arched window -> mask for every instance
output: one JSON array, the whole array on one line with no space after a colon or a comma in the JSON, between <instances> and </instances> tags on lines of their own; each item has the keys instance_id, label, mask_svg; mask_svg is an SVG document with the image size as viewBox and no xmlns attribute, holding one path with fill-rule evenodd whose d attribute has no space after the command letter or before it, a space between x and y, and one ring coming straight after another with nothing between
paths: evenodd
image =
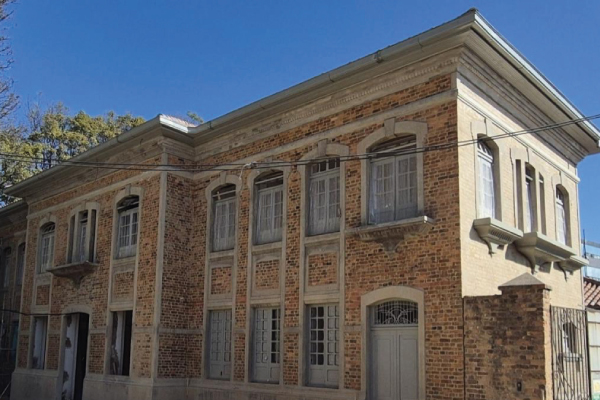
<instances>
[{"instance_id":1,"label":"arched window","mask_svg":"<svg viewBox=\"0 0 600 400\"><path fill-rule=\"evenodd\" d=\"M213 219L212 242L212 251L220 251L233 249L235 244L235 228L236 206L236 187L232 184L228 184L217 189L212 193L213 207Z\"/></svg>"},{"instance_id":2,"label":"arched window","mask_svg":"<svg viewBox=\"0 0 600 400\"><path fill-rule=\"evenodd\" d=\"M116 257L119 258L131 257L136 255L138 239L139 219L139 196L128 196L121 200L117 206L118 216L117 247Z\"/></svg>"},{"instance_id":3,"label":"arched window","mask_svg":"<svg viewBox=\"0 0 600 400\"><path fill-rule=\"evenodd\" d=\"M416 135L405 135L372 147L369 153L375 153L370 163L371 175L369 205L369 223L374 224L400 220L418 216L418 210L417 154L415 154L416 144Z\"/></svg>"},{"instance_id":4,"label":"arched window","mask_svg":"<svg viewBox=\"0 0 600 400\"><path fill-rule=\"evenodd\" d=\"M526 166L525 173L525 191L524 195L525 209L525 215L524 222L525 232L533 232L536 228L536 204L535 187L534 180L535 172L533 168L529 166Z\"/></svg>"},{"instance_id":5,"label":"arched window","mask_svg":"<svg viewBox=\"0 0 600 400\"><path fill-rule=\"evenodd\" d=\"M55 232L55 223L51 222L42 226L40 230L39 253L38 272L42 273L46 271L53 266L54 254Z\"/></svg>"},{"instance_id":6,"label":"arched window","mask_svg":"<svg viewBox=\"0 0 600 400\"><path fill-rule=\"evenodd\" d=\"M333 158L331 159L312 163L308 166L309 176L309 192L308 229L309 235L316 235L339 231L341 211L340 206L340 162L339 158Z\"/></svg>"},{"instance_id":7,"label":"arched window","mask_svg":"<svg viewBox=\"0 0 600 400\"><path fill-rule=\"evenodd\" d=\"M274 171L263 174L255 180L255 196L256 200L255 204L256 228L256 243L261 244L279 241L282 237L283 211L283 173L280 171Z\"/></svg>"},{"instance_id":8,"label":"arched window","mask_svg":"<svg viewBox=\"0 0 600 400\"><path fill-rule=\"evenodd\" d=\"M563 191L558 186L556 189L556 197L555 201L556 207L556 223L557 241L568 246L569 242L568 217L568 198Z\"/></svg>"},{"instance_id":9,"label":"arched window","mask_svg":"<svg viewBox=\"0 0 600 400\"><path fill-rule=\"evenodd\" d=\"M412 301L400 300L393 300L374 306L372 316L373 320L372 322L374 326L389 325L398 325L405 326L418 324L418 304Z\"/></svg>"},{"instance_id":10,"label":"arched window","mask_svg":"<svg viewBox=\"0 0 600 400\"><path fill-rule=\"evenodd\" d=\"M496 218L495 208L496 209L494 181L494 156L492 151L488 145L482 141L479 141L477 146L478 150L478 169L479 183L479 208L481 217L489 217Z\"/></svg>"},{"instance_id":11,"label":"arched window","mask_svg":"<svg viewBox=\"0 0 600 400\"><path fill-rule=\"evenodd\" d=\"M84 209L78 208L73 211L70 219L69 230L68 256L67 261L69 263L82 262L86 261L91 262L95 262L95 255L96 223L98 212L98 207L94 205L89 205Z\"/></svg>"}]
</instances>

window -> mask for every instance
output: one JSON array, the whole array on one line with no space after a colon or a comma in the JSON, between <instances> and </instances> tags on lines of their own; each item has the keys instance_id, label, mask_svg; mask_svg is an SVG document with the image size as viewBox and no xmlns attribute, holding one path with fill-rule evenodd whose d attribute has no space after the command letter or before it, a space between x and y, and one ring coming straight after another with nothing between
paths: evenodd
<instances>
[{"instance_id":1,"label":"window","mask_svg":"<svg viewBox=\"0 0 600 400\"><path fill-rule=\"evenodd\" d=\"M256 238L256 243L260 244L274 242L281 240L282 236L283 208L283 172L271 172L260 177L255 181L256 191Z\"/></svg>"},{"instance_id":2,"label":"window","mask_svg":"<svg viewBox=\"0 0 600 400\"><path fill-rule=\"evenodd\" d=\"M95 257L95 237L97 209L88 209L72 216L70 220L70 229L68 259L68 263L89 261L94 263Z\"/></svg>"},{"instance_id":3,"label":"window","mask_svg":"<svg viewBox=\"0 0 600 400\"><path fill-rule=\"evenodd\" d=\"M18 247L17 256L17 269L16 284L18 285L22 285L23 281L24 268L25 256L25 243L21 243Z\"/></svg>"},{"instance_id":4,"label":"window","mask_svg":"<svg viewBox=\"0 0 600 400\"><path fill-rule=\"evenodd\" d=\"M39 263L38 272L42 273L47 271L48 268L52 267L53 263L54 255L55 229L55 223L48 223L43 225L40 231L40 242Z\"/></svg>"},{"instance_id":5,"label":"window","mask_svg":"<svg viewBox=\"0 0 600 400\"><path fill-rule=\"evenodd\" d=\"M110 375L116 375L129 376L131 353L132 325L132 311L122 311L118 312L112 312L112 330L110 354Z\"/></svg>"},{"instance_id":6,"label":"window","mask_svg":"<svg viewBox=\"0 0 600 400\"><path fill-rule=\"evenodd\" d=\"M539 193L540 203L539 201L540 209L540 228L542 233L545 234L547 233L546 218L545 192L545 187L543 175L539 174L538 176L539 184Z\"/></svg>"},{"instance_id":7,"label":"window","mask_svg":"<svg viewBox=\"0 0 600 400\"><path fill-rule=\"evenodd\" d=\"M139 211L139 197L135 196L125 197L119 204L118 209L118 227L117 250L117 258L131 257L136 255L138 239Z\"/></svg>"},{"instance_id":8,"label":"window","mask_svg":"<svg viewBox=\"0 0 600 400\"><path fill-rule=\"evenodd\" d=\"M534 174L533 168L527 167L525 177L525 195L524 199L525 203L525 217L524 222L525 232L530 232L536 229L536 202L534 180Z\"/></svg>"},{"instance_id":9,"label":"window","mask_svg":"<svg viewBox=\"0 0 600 400\"><path fill-rule=\"evenodd\" d=\"M337 305L317 305L309 307L309 355L309 370L308 383L313 386L338 387L339 363L339 310Z\"/></svg>"},{"instance_id":10,"label":"window","mask_svg":"<svg viewBox=\"0 0 600 400\"><path fill-rule=\"evenodd\" d=\"M577 327L573 322L563 323L562 329L563 339L563 353L570 354L579 354L578 350L577 335L578 337Z\"/></svg>"},{"instance_id":11,"label":"window","mask_svg":"<svg viewBox=\"0 0 600 400\"><path fill-rule=\"evenodd\" d=\"M280 308L256 308L254 314L254 344L253 367L253 380L258 382L275 383L279 383L280 363Z\"/></svg>"},{"instance_id":12,"label":"window","mask_svg":"<svg viewBox=\"0 0 600 400\"><path fill-rule=\"evenodd\" d=\"M209 353L210 357L209 366L209 378L216 379L230 379L231 373L231 310L219 310L217 311L210 311L209 330Z\"/></svg>"},{"instance_id":13,"label":"window","mask_svg":"<svg viewBox=\"0 0 600 400\"><path fill-rule=\"evenodd\" d=\"M557 240L561 243L566 245L570 243L568 243L568 222L567 203L567 199L564 193L561 189L557 187L556 190L556 218Z\"/></svg>"},{"instance_id":14,"label":"window","mask_svg":"<svg viewBox=\"0 0 600 400\"><path fill-rule=\"evenodd\" d=\"M11 254L12 253L11 248L5 248L3 252L1 262L2 266L1 271L2 269L2 287L4 288L8 288L10 281L10 272L11 268L10 264Z\"/></svg>"},{"instance_id":15,"label":"window","mask_svg":"<svg viewBox=\"0 0 600 400\"><path fill-rule=\"evenodd\" d=\"M48 317L33 317L33 339L32 360L31 364L33 369L44 369L45 363L46 343L47 329Z\"/></svg>"},{"instance_id":16,"label":"window","mask_svg":"<svg viewBox=\"0 0 600 400\"><path fill-rule=\"evenodd\" d=\"M394 139L372 148L370 152L378 154L371 160L371 177L369 209L369 223L374 224L396 221L417 216L418 208L417 155L413 153L416 146L416 137L411 135Z\"/></svg>"},{"instance_id":17,"label":"window","mask_svg":"<svg viewBox=\"0 0 600 400\"><path fill-rule=\"evenodd\" d=\"M479 141L478 144L478 155L479 195L479 208L481 217L489 217L496 218L495 208L494 169L494 159L492 151L485 142Z\"/></svg>"},{"instance_id":18,"label":"window","mask_svg":"<svg viewBox=\"0 0 600 400\"><path fill-rule=\"evenodd\" d=\"M236 206L236 189L234 185L228 185L216 190L213 194L213 228L212 243L213 251L229 250L234 248L235 242L235 228Z\"/></svg>"},{"instance_id":19,"label":"window","mask_svg":"<svg viewBox=\"0 0 600 400\"><path fill-rule=\"evenodd\" d=\"M339 231L341 210L340 207L340 163L339 159L329 159L331 160L322 161L315 163L309 165L309 208L308 212L309 220L309 224L308 229L309 235L317 235L326 233Z\"/></svg>"}]
</instances>

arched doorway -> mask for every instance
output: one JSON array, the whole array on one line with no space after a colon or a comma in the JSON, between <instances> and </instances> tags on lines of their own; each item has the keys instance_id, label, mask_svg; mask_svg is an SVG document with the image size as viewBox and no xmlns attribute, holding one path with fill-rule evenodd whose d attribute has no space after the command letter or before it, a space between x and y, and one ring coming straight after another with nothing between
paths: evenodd
<instances>
[{"instance_id":1,"label":"arched doorway","mask_svg":"<svg viewBox=\"0 0 600 400\"><path fill-rule=\"evenodd\" d=\"M62 400L82 400L83 386L87 365L87 356L89 325L89 314L83 313L73 313L65 316L65 330L63 348L63 375Z\"/></svg>"},{"instance_id":2,"label":"arched doorway","mask_svg":"<svg viewBox=\"0 0 600 400\"><path fill-rule=\"evenodd\" d=\"M371 367L371 398L375 400L417 400L419 396L419 375L418 306L415 302L403 300L391 300L370 307Z\"/></svg>"}]
</instances>

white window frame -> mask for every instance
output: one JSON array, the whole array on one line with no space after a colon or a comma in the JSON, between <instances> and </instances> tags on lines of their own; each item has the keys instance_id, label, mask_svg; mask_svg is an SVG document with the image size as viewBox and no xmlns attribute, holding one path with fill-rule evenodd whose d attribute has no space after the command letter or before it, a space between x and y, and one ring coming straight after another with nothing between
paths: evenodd
<instances>
[{"instance_id":1,"label":"white window frame","mask_svg":"<svg viewBox=\"0 0 600 400\"><path fill-rule=\"evenodd\" d=\"M409 135L400 139L407 138L407 143L376 152L383 158L375 158L371 160L370 169L369 224L379 224L388 222L399 221L419 216L419 172L417 154L411 153L416 147L416 137ZM405 190L409 192L407 202L402 202L402 194ZM406 163L408 171L400 171L400 163ZM398 152L401 155L392 155ZM401 180L406 181L401 184Z\"/></svg>"},{"instance_id":2,"label":"white window frame","mask_svg":"<svg viewBox=\"0 0 600 400\"><path fill-rule=\"evenodd\" d=\"M53 266L54 260L55 236L56 225L54 222L50 222L43 225L40 229L40 234L38 256L38 273L44 273Z\"/></svg>"},{"instance_id":3,"label":"white window frame","mask_svg":"<svg viewBox=\"0 0 600 400\"><path fill-rule=\"evenodd\" d=\"M224 251L233 249L235 247L236 235L236 210L237 202L236 189L234 185L228 185L223 188L228 192L222 193L218 190L214 192L213 196L212 245L212 251ZM228 196L231 194L228 190L232 190L233 196Z\"/></svg>"},{"instance_id":4,"label":"white window frame","mask_svg":"<svg viewBox=\"0 0 600 400\"><path fill-rule=\"evenodd\" d=\"M227 380L231 379L232 373L232 312L230 308L226 310L209 310L209 325L208 330L209 334L208 343L208 378L212 379Z\"/></svg>"},{"instance_id":5,"label":"white window frame","mask_svg":"<svg viewBox=\"0 0 600 400\"><path fill-rule=\"evenodd\" d=\"M479 202L479 217L487 217L496 218L496 204L495 181L495 174L494 155L492 149L482 141L477 142L479 188L478 192Z\"/></svg>"},{"instance_id":6,"label":"white window frame","mask_svg":"<svg viewBox=\"0 0 600 400\"><path fill-rule=\"evenodd\" d=\"M46 353L47 332L48 324L48 316L39 316L33 318L32 335L31 366L32 369L45 369Z\"/></svg>"},{"instance_id":7,"label":"white window frame","mask_svg":"<svg viewBox=\"0 0 600 400\"><path fill-rule=\"evenodd\" d=\"M341 211L341 194L340 175L341 171L339 158L333 158L329 160L312 163L308 166L309 172L308 197L308 234L312 236L339 231L340 227Z\"/></svg>"},{"instance_id":8,"label":"white window frame","mask_svg":"<svg viewBox=\"0 0 600 400\"><path fill-rule=\"evenodd\" d=\"M256 194L256 203L255 210L256 219L255 224L256 240L256 244L265 244L279 241L282 239L285 204L284 191L284 182L283 173L279 172L263 180L259 178L255 180ZM280 183L270 187L260 188L261 185L271 181L276 181L280 179ZM265 204L268 197L269 203ZM276 200L279 196L279 201Z\"/></svg>"},{"instance_id":9,"label":"white window frame","mask_svg":"<svg viewBox=\"0 0 600 400\"><path fill-rule=\"evenodd\" d=\"M116 246L116 258L127 258L136 256L139 239L140 211L139 204L139 198L138 196L137 205L131 207L124 210L119 210L118 213L117 239ZM129 222L125 225L124 220L129 217Z\"/></svg>"},{"instance_id":10,"label":"white window frame","mask_svg":"<svg viewBox=\"0 0 600 400\"><path fill-rule=\"evenodd\" d=\"M524 176L525 184L523 193L524 199L523 198L524 206L524 228L525 232L534 232L537 228L537 222L536 207L537 203L535 181L535 170L532 168L526 165L525 170L525 178Z\"/></svg>"},{"instance_id":11,"label":"white window frame","mask_svg":"<svg viewBox=\"0 0 600 400\"><path fill-rule=\"evenodd\" d=\"M310 386L336 388L339 386L340 360L340 353L339 306L336 304L315 304L308 306L307 315L308 320L307 361L308 371L307 384Z\"/></svg>"},{"instance_id":12,"label":"white window frame","mask_svg":"<svg viewBox=\"0 0 600 400\"><path fill-rule=\"evenodd\" d=\"M560 188L556 187L555 205L556 215L556 238L558 242L565 245L569 245L568 213L568 197Z\"/></svg>"},{"instance_id":13,"label":"white window frame","mask_svg":"<svg viewBox=\"0 0 600 400\"><path fill-rule=\"evenodd\" d=\"M279 379L281 362L281 310L277 307L263 307L254 309L253 341L252 366L253 381L264 383L278 383Z\"/></svg>"}]
</instances>

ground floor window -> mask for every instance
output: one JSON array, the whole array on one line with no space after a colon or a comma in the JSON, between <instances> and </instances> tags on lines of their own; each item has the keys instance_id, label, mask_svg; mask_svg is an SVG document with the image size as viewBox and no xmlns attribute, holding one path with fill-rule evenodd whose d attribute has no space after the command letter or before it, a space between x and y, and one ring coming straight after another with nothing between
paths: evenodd
<instances>
[{"instance_id":1,"label":"ground floor window","mask_svg":"<svg viewBox=\"0 0 600 400\"><path fill-rule=\"evenodd\" d=\"M118 375L129 376L130 369L131 351L132 327L132 311L121 311L112 313L112 330L110 354L110 375Z\"/></svg>"},{"instance_id":2,"label":"ground floor window","mask_svg":"<svg viewBox=\"0 0 600 400\"><path fill-rule=\"evenodd\" d=\"M312 386L337 387L339 379L339 307L336 305L314 305L309 307L308 314L309 318L308 375L308 384Z\"/></svg>"},{"instance_id":3,"label":"ground floor window","mask_svg":"<svg viewBox=\"0 0 600 400\"><path fill-rule=\"evenodd\" d=\"M210 311L209 328L209 353L210 357L209 366L209 378L216 379L230 379L231 375L231 321L232 315L231 310L215 310Z\"/></svg>"},{"instance_id":4,"label":"ground floor window","mask_svg":"<svg viewBox=\"0 0 600 400\"><path fill-rule=\"evenodd\" d=\"M32 362L31 364L33 369L44 369L45 365L46 342L47 332L48 317L34 317L33 337Z\"/></svg>"},{"instance_id":5,"label":"ground floor window","mask_svg":"<svg viewBox=\"0 0 600 400\"><path fill-rule=\"evenodd\" d=\"M280 363L280 308L257 308L254 312L254 337L253 372L253 380L258 382L275 383L279 383Z\"/></svg>"}]
</instances>

